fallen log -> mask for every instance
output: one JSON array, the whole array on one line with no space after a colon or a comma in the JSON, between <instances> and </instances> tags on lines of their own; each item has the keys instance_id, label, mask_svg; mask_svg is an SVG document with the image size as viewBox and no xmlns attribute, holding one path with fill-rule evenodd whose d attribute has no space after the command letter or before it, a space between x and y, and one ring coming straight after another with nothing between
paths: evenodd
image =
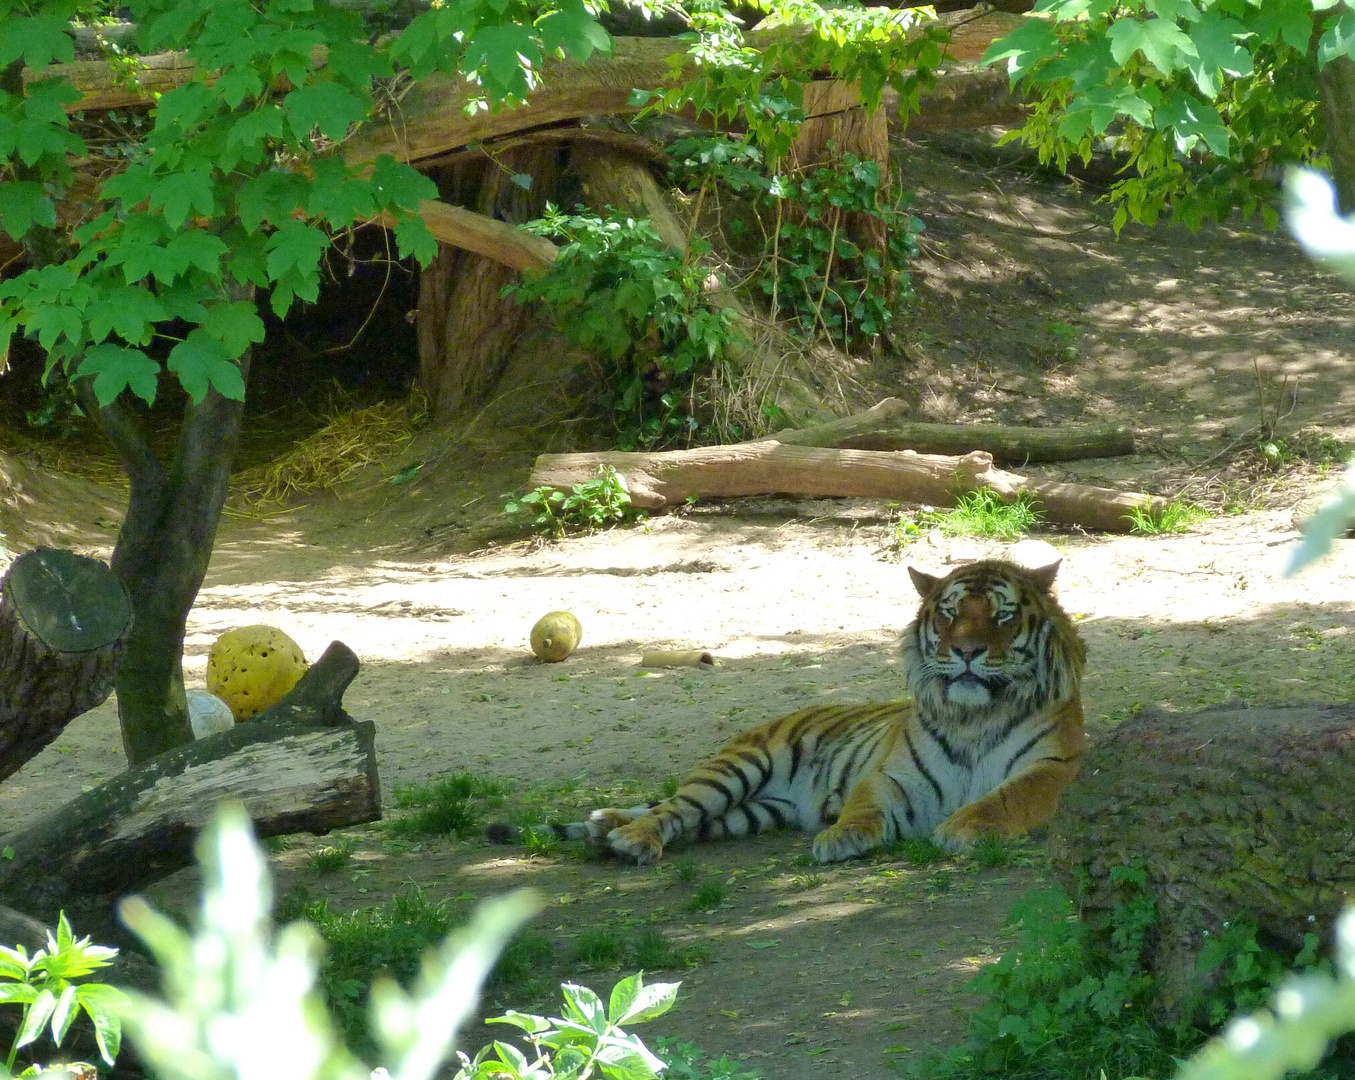
<instances>
[{"instance_id":1,"label":"fallen log","mask_svg":"<svg viewBox=\"0 0 1355 1080\"><path fill-rule=\"evenodd\" d=\"M282 702L230 730L169 751L86 792L22 833L0 838L14 856L0 861L0 901L50 924L62 909L89 934L113 926L116 900L192 863L195 836L221 799L242 801L260 838L297 832L320 833L381 818L373 723L352 721L337 700L358 669L355 655L345 646L335 641Z\"/></svg>"},{"instance_id":2,"label":"fallen log","mask_svg":"<svg viewBox=\"0 0 1355 1080\"><path fill-rule=\"evenodd\" d=\"M924 453L961 454L974 450L988 451L998 462L1018 464L1116 456L1134 453L1134 438L1131 429L1113 425L1093 425L1042 428L989 424L942 424L906 420L908 406L897 398L886 398L864 412L805 428L777 432L767 437L784 444L860 450L896 451L909 449Z\"/></svg>"},{"instance_id":3,"label":"fallen log","mask_svg":"<svg viewBox=\"0 0 1355 1080\"><path fill-rule=\"evenodd\" d=\"M131 624L131 606L125 588L105 563L60 549L37 548L15 559L0 585L0 781L11 775L56 738L71 720L105 701L113 690L114 671Z\"/></svg>"},{"instance_id":4,"label":"fallen log","mask_svg":"<svg viewBox=\"0 0 1355 1080\"><path fill-rule=\"evenodd\" d=\"M690 497L725 497L776 494L881 498L931 505L952 505L961 494L987 487L1007 499L1027 491L1049 521L1112 532L1130 531L1132 509L1159 517L1168 503L1164 498L1083 485L1039 481L995 468L991 454L978 450L959 457L916 453L830 449L792 445L768 440L678 451L647 453L613 452L539 455L529 478L528 488L549 487L569 491L573 486L595 478L600 465L610 465L626 480L634 505L650 510L684 502Z\"/></svg>"},{"instance_id":5,"label":"fallen log","mask_svg":"<svg viewBox=\"0 0 1355 1080\"><path fill-rule=\"evenodd\" d=\"M1158 1009L1166 1019L1187 1017L1209 977L1196 968L1200 951L1209 937L1240 921L1256 924L1262 941L1294 956L1310 932L1329 943L1336 917L1355 891L1355 702L1333 705L1258 709L1216 708L1185 715L1148 711L1121 725L1092 747L1074 784L1065 792L1048 843L1056 872L1077 901L1083 918L1109 941L1109 914L1138 888L1124 878L1124 868L1141 867L1160 919L1148 962L1156 980Z\"/></svg>"}]
</instances>

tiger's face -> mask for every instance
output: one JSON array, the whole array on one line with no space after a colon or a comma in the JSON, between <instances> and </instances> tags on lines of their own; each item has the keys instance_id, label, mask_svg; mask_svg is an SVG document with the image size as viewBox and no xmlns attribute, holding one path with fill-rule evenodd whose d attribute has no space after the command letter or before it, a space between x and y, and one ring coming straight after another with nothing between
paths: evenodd
<instances>
[{"instance_id":1,"label":"tiger's face","mask_svg":"<svg viewBox=\"0 0 1355 1080\"><path fill-rule=\"evenodd\" d=\"M940 578L910 567L909 574L923 600L916 621L905 631L904 654L908 682L921 707L955 717L967 715L1032 711L1071 691L1067 674L1080 646L1070 624L1051 594L1059 563L1033 570L995 559L964 565Z\"/></svg>"}]
</instances>

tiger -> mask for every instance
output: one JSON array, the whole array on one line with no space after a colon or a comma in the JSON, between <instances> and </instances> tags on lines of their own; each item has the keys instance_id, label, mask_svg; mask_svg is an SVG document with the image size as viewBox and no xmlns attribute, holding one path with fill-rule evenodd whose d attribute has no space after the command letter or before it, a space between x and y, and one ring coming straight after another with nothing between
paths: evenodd
<instances>
[{"instance_id":1,"label":"tiger","mask_svg":"<svg viewBox=\"0 0 1355 1080\"><path fill-rule=\"evenodd\" d=\"M669 798L649 806L595 809L586 821L548 827L561 839L588 839L599 851L645 864L655 863L675 841L749 835L780 826L816 832L811 853L818 863L842 862L904 838L928 838L949 851L963 850L982 838L1014 838L1052 820L1061 794L1077 773L1086 742L1080 689L1086 646L1053 592L1059 561L1037 569L993 558L965 564L940 577L910 566L909 577L922 600L916 618L902 633L902 667L912 702L812 706L741 733L695 769Z\"/></svg>"}]
</instances>

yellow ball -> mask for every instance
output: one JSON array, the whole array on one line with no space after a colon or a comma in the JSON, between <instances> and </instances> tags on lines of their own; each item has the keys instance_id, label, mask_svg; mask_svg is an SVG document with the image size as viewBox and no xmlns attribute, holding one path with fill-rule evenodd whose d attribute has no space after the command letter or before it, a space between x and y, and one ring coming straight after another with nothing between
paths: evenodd
<instances>
[{"instance_id":1,"label":"yellow ball","mask_svg":"<svg viewBox=\"0 0 1355 1080\"><path fill-rule=\"evenodd\" d=\"M247 719L277 702L295 686L307 667L302 651L292 639L276 628L264 625L254 625L230 631L218 637L209 654L206 684L208 692L215 695L228 705L237 721Z\"/></svg>"},{"instance_id":2,"label":"yellow ball","mask_svg":"<svg viewBox=\"0 0 1355 1080\"><path fill-rule=\"evenodd\" d=\"M532 650L537 657L546 662L560 662L570 655L581 639L581 624L573 614L567 611L553 611L542 617L531 630L530 641Z\"/></svg>"}]
</instances>

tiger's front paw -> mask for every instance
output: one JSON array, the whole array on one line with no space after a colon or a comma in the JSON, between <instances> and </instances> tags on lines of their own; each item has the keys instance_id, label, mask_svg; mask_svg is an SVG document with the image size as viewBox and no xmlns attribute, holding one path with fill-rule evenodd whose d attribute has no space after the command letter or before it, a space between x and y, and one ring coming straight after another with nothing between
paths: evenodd
<instances>
[{"instance_id":1,"label":"tiger's front paw","mask_svg":"<svg viewBox=\"0 0 1355 1080\"><path fill-rule=\"evenodd\" d=\"M993 807L987 806L981 800L959 808L937 827L934 833L934 840L941 846L951 851L963 850L978 840L989 838L1001 839L1009 836L1010 831L1006 823Z\"/></svg>"},{"instance_id":2,"label":"tiger's front paw","mask_svg":"<svg viewBox=\"0 0 1355 1080\"><path fill-rule=\"evenodd\" d=\"M879 846L883 839L883 828L864 824L852 824L839 821L818 834L813 841L812 854L816 862L825 863L841 861L863 854Z\"/></svg>"},{"instance_id":3,"label":"tiger's front paw","mask_svg":"<svg viewBox=\"0 0 1355 1080\"><path fill-rule=\"evenodd\" d=\"M639 865L646 865L659 861L663 852L663 842L657 825L653 818L645 817L614 829L607 836L607 842L613 852L631 858Z\"/></svg>"}]
</instances>

